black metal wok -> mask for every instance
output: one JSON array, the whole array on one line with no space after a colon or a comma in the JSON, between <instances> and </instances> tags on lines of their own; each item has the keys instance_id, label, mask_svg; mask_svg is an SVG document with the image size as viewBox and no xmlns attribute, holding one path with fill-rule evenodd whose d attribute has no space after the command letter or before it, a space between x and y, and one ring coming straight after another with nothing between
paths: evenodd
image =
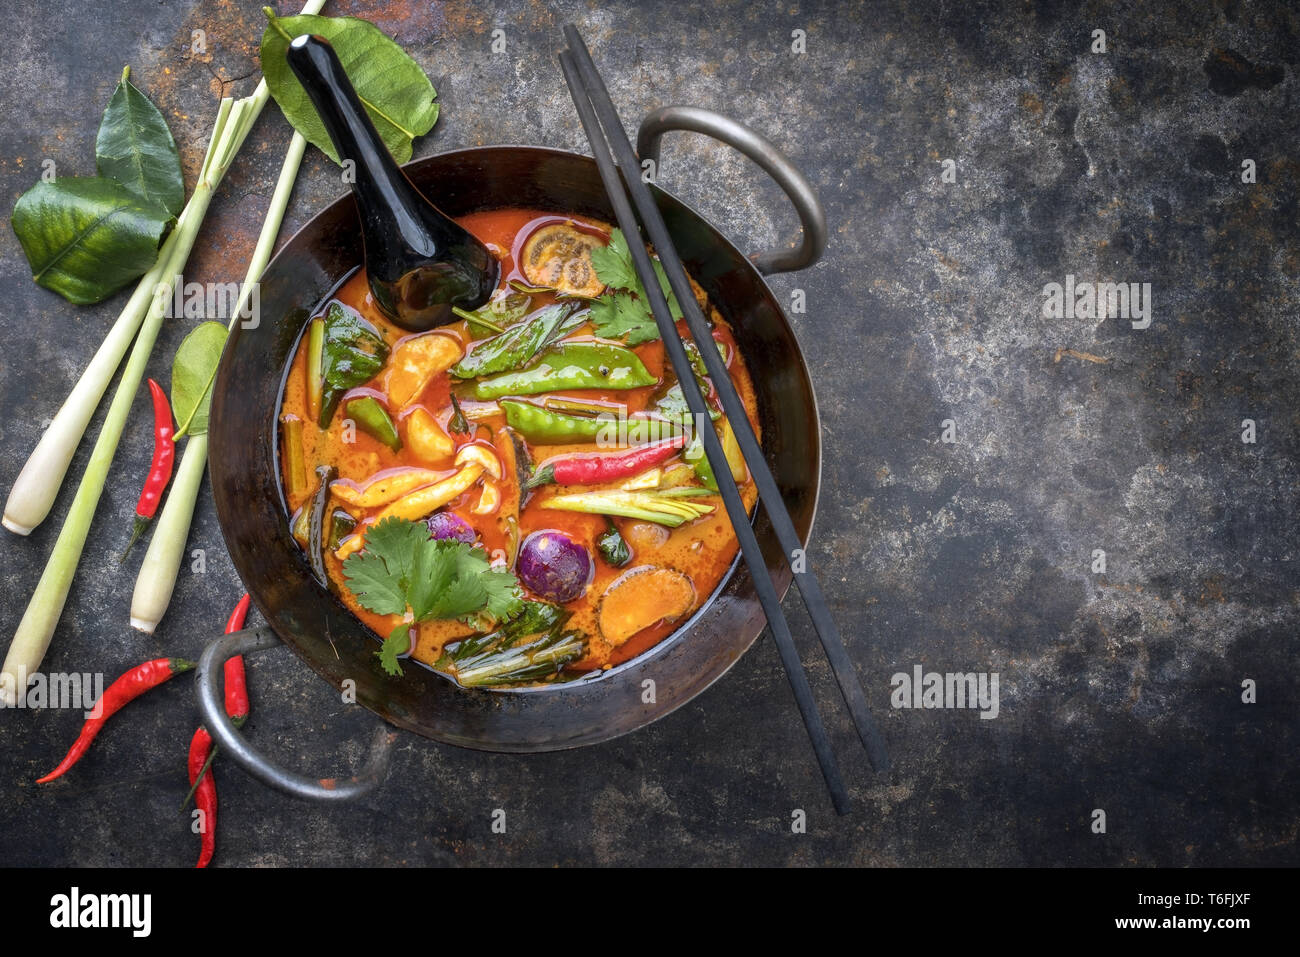
<instances>
[{"instance_id":1,"label":"black metal wok","mask_svg":"<svg viewBox=\"0 0 1300 957\"><path fill-rule=\"evenodd\" d=\"M285 644L336 688L354 681L356 700L390 724L451 745L501 752L535 752L583 746L630 732L677 709L718 679L750 646L766 625L747 570L738 559L714 595L670 636L639 657L590 678L538 689L466 690L428 669L410 666L402 678L389 678L377 667L375 636L315 579L291 534L278 476L277 414L288 360L313 310L363 258L356 209L350 195L332 204L303 227L272 260L260 282L261 323L232 331L215 382L210 425L210 473L217 514L232 561L269 627L245 630L210 643L199 662L198 687L204 722L228 754L263 782L302 797L347 800L380 781L394 735L386 725L378 730L367 769L348 779L324 779L285 771L252 748L224 715L219 684L222 664L229 656ZM755 383L764 450L800 536L806 542L814 517L820 478L819 420L812 384L790 325L761 273L802 268L817 260L827 240L824 216L810 185L768 141L724 116L695 108L667 107L646 118L637 143L641 158L657 160L658 137L671 129L705 132L743 151L778 180L798 209L804 233L800 247L748 259L696 212L660 189L655 196L683 261L733 327ZM412 181L451 216L505 206L520 206L613 219L592 158L556 149L503 146L457 150L405 166ZM779 594L791 581L769 524L760 509L755 528ZM645 680L654 681L653 703L644 703Z\"/></svg>"}]
</instances>

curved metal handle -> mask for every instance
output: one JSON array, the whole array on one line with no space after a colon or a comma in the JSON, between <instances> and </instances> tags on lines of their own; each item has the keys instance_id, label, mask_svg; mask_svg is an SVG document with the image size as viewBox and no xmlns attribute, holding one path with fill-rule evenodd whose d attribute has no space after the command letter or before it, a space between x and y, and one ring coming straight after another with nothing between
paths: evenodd
<instances>
[{"instance_id":1,"label":"curved metal handle","mask_svg":"<svg viewBox=\"0 0 1300 957\"><path fill-rule=\"evenodd\" d=\"M282 644L269 627L237 631L219 638L206 645L196 670L196 678L199 706L205 726L227 754L253 776L268 785L297 797L327 801L347 801L362 796L376 787L384 779L396 733L382 724L377 731L371 745L370 759L360 773L348 779L315 779L283 769L249 745L225 713L223 695L220 685L224 662L233 656L277 647Z\"/></svg>"},{"instance_id":2,"label":"curved metal handle","mask_svg":"<svg viewBox=\"0 0 1300 957\"><path fill-rule=\"evenodd\" d=\"M827 246L828 232L824 210L812 185L772 142L748 127L722 114L702 108L682 106L666 106L652 112L643 121L637 134L637 153L642 160L651 159L658 168L660 155L660 141L664 133L677 130L702 133L729 145L750 158L778 183L793 203L802 225L802 240L795 250L773 250L749 256L756 268L764 274L807 268L818 260Z\"/></svg>"}]
</instances>

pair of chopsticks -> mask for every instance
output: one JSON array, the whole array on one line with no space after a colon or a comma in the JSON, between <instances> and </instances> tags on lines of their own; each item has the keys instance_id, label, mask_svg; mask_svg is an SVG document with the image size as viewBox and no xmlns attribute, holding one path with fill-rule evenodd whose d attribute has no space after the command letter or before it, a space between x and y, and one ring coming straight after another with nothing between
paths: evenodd
<instances>
[{"instance_id":1,"label":"pair of chopsticks","mask_svg":"<svg viewBox=\"0 0 1300 957\"><path fill-rule=\"evenodd\" d=\"M706 425L697 429L776 644L837 813L848 813L849 798L760 547L715 430L710 426L705 402L643 242L636 241L644 226L644 239L653 245L733 429L741 451L813 623L872 767L883 772L889 763L881 737L869 713L866 698L796 532L738 394L712 340L707 322L695 299L688 277L648 187L641 179L639 162L587 47L573 25L563 28L568 48L559 54L561 66L619 225L628 240L629 250L694 422ZM640 214L640 227L631 203Z\"/></svg>"}]
</instances>

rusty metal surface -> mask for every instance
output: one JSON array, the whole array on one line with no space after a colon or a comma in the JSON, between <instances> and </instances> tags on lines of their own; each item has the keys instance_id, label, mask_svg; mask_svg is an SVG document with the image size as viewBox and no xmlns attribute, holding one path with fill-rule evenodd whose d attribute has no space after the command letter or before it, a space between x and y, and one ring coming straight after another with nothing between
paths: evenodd
<instances>
[{"instance_id":1,"label":"rusty metal surface","mask_svg":"<svg viewBox=\"0 0 1300 957\"><path fill-rule=\"evenodd\" d=\"M823 499L810 552L895 757L888 775L871 775L795 598L786 605L858 808L848 819L834 818L773 648L764 640L702 698L636 735L576 752L520 757L465 752L402 736L386 786L356 806L319 808L282 797L219 763L219 865L406 863L1295 864L1297 823L1297 486L1297 76L1300 18L1287 4L950 5L941 18L907 5L329 3L327 9L367 16L407 47L437 87L443 115L415 156L466 145L513 142L585 148L553 57L565 21L580 25L627 121L669 102L720 108L780 143L823 193L833 238L822 264L771 282L783 302L802 289L808 311L793 316L819 391L826 449ZM169 117L192 186L218 95L252 91L262 19L258 2L94 4L14 2L0 56L0 186L9 209L51 157L63 174L93 173L94 129L123 62ZM182 679L131 705L62 782L34 786L75 737L81 716L62 710L0 713L0 831L0 864L190 864L198 851L184 814L185 752L196 718L192 685ZM149 655L195 655L240 594L207 498L201 500L189 547L205 551L206 572L182 571L172 610L152 640L126 628L134 567L116 565L151 443L143 391L117 457L47 668L116 674ZM0 233L6 307L0 314L0 488L6 489L123 301L78 309L33 285L11 229ZM359 760L373 721L280 651L250 661L253 740L305 773L344 773L320 761ZM697 136L668 138L661 179L749 250L784 240L794 221L778 191L743 161ZM225 281L241 278L290 132L269 107L213 203L186 278ZM999 714L890 708L891 675L923 670L999 673ZM1152 323L1043 316L1044 287L1067 278L1152 284ZM49 521L27 540L3 539L2 635L12 633L73 495L70 482ZM328 159L309 151L282 236L343 190ZM186 322L166 323L148 373L162 381ZM794 810L807 811L807 834L791 833ZM1242 703L1244 680L1257 682L1258 704ZM1091 53L1093 30L1106 30L1107 52ZM206 53L188 49L195 29L205 30ZM1256 183L1241 182L1244 159L1255 161ZM1256 422L1256 442L1242 442L1243 419ZM1107 833L1091 829L1095 809L1106 811ZM495 810L505 810L506 834L492 833Z\"/></svg>"}]
</instances>

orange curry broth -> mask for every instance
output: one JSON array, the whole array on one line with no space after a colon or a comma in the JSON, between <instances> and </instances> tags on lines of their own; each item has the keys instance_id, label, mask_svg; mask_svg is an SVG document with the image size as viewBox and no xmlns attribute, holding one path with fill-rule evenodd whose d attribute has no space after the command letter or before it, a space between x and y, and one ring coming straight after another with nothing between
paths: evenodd
<instances>
[{"instance_id":1,"label":"orange curry broth","mask_svg":"<svg viewBox=\"0 0 1300 957\"><path fill-rule=\"evenodd\" d=\"M602 486L541 486L519 513L519 543L536 530L556 528L588 548L596 572L586 594L564 606L572 613L568 627L584 632L589 639L588 656L568 667L579 672L611 667L652 648L713 593L736 555L738 544L719 495L695 499L714 508L712 513L674 529L619 517L613 519L632 552L632 560L622 568L613 568L601 558L595 542L606 529L605 516L543 509L539 506L550 495L582 489L619 487L616 481ZM302 336L286 381L279 421L292 414L303 420L303 454L307 476L306 491L293 495L283 475L291 515L308 503L315 489L314 470L319 465L334 465L340 477L361 485L383 470L409 467L432 468L405 447L396 453L359 429L345 442L343 404L350 397L368 392L382 397L388 365L370 382L347 393L327 430L318 429L307 409L307 335ZM690 612L675 621L659 621L615 648L600 635L596 617L600 596L624 572L644 566L668 566L690 577L696 600ZM608 234L611 227L598 221L509 208L470 214L457 221L486 244L501 261L502 285L513 279L526 282L514 263L522 242L534 228L553 222L570 222ZM504 413L471 422L469 435L451 434L450 373L441 373L405 409L391 413L402 437L405 419L417 408L424 408L455 441L457 449L472 441L497 447L503 441ZM632 348L660 385L622 391L562 390L551 395L626 403L628 414L644 410L664 379L676 381L660 339ZM445 507L472 525L489 554L504 554L507 545L506 526L502 515L473 515L482 488L479 482ZM411 334L387 321L373 300L363 270L358 270L332 297L355 309L379 330L391 347ZM716 338L728 348L730 374L754 427L758 431L755 391L728 324L710 307ZM400 616L375 614L362 607L347 587L340 560L326 548L325 567L335 591L354 614L382 638L401 622ZM475 632L457 620L420 623L413 657L429 665L437 659L445 643ZM594 444L544 445L527 442L533 466L558 453L595 450ZM461 321L439 329L459 339L465 347L492 334ZM749 476L740 488L746 508L751 511L757 494ZM554 301L549 292L533 296L530 312ZM380 510L348 508L361 520ZM565 338L590 336L591 328L584 325ZM682 461L680 453L660 467L667 468ZM326 515L343 503L331 497ZM500 482L507 498L506 484L515 481L508 473ZM444 474L456 472L448 458ZM524 397L524 401L541 401L542 396Z\"/></svg>"}]
</instances>

